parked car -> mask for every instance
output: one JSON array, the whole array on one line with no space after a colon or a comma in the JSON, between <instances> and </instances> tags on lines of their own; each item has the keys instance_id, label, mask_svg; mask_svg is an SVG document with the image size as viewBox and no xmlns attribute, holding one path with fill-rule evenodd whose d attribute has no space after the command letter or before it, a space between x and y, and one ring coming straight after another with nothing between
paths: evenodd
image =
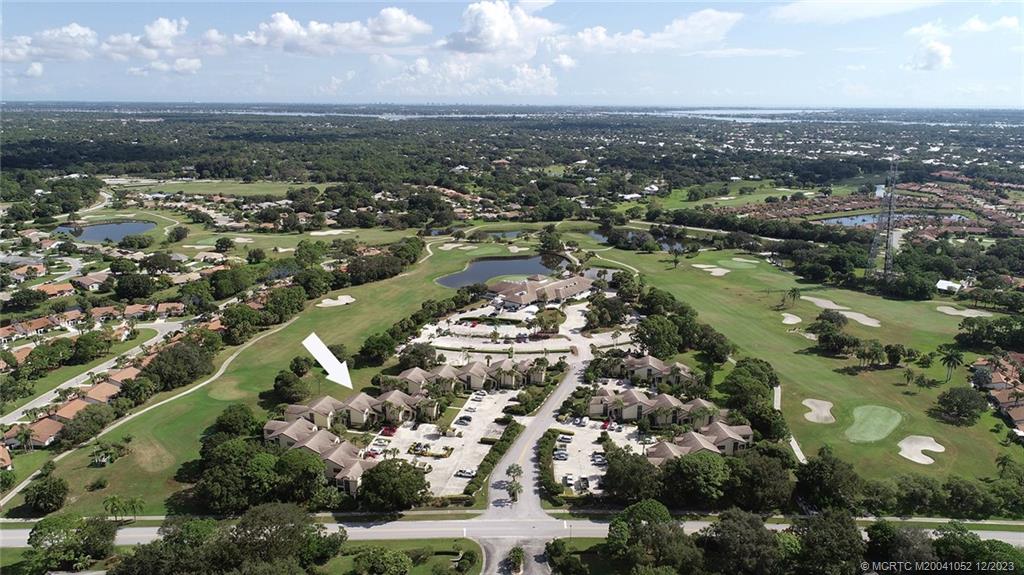
<instances>
[{"instance_id":1,"label":"parked car","mask_svg":"<svg viewBox=\"0 0 1024 575\"><path fill-rule=\"evenodd\" d=\"M391 441L383 438L377 438L373 443L373 445L378 446L384 447L388 445Z\"/></svg>"},{"instance_id":2,"label":"parked car","mask_svg":"<svg viewBox=\"0 0 1024 575\"><path fill-rule=\"evenodd\" d=\"M574 474L570 473L564 476L563 479L564 484L568 486L573 486L575 482L575 478Z\"/></svg>"},{"instance_id":3,"label":"parked car","mask_svg":"<svg viewBox=\"0 0 1024 575\"><path fill-rule=\"evenodd\" d=\"M553 454L553 459L560 461L566 461L569 457L567 451L555 451Z\"/></svg>"},{"instance_id":4,"label":"parked car","mask_svg":"<svg viewBox=\"0 0 1024 575\"><path fill-rule=\"evenodd\" d=\"M468 478L470 479L476 476L477 473L476 470L468 469L459 469L455 474L456 477L464 478Z\"/></svg>"},{"instance_id":5,"label":"parked car","mask_svg":"<svg viewBox=\"0 0 1024 575\"><path fill-rule=\"evenodd\" d=\"M477 410L477 408L473 406L469 406L465 408L465 411L471 413L475 413Z\"/></svg>"},{"instance_id":6,"label":"parked car","mask_svg":"<svg viewBox=\"0 0 1024 575\"><path fill-rule=\"evenodd\" d=\"M394 435L396 431L396 428L392 427L388 426L390 427L384 427L381 431L381 435L386 437L390 437Z\"/></svg>"},{"instance_id":7,"label":"parked car","mask_svg":"<svg viewBox=\"0 0 1024 575\"><path fill-rule=\"evenodd\" d=\"M483 398L484 397L475 395L470 398L470 401L479 402L481 402Z\"/></svg>"},{"instance_id":8,"label":"parked car","mask_svg":"<svg viewBox=\"0 0 1024 575\"><path fill-rule=\"evenodd\" d=\"M568 443L572 441L572 436L563 434L557 438L557 442L564 443Z\"/></svg>"},{"instance_id":9,"label":"parked car","mask_svg":"<svg viewBox=\"0 0 1024 575\"><path fill-rule=\"evenodd\" d=\"M589 424L590 420L590 418L585 416L581 419L580 426L585 427Z\"/></svg>"},{"instance_id":10,"label":"parked car","mask_svg":"<svg viewBox=\"0 0 1024 575\"><path fill-rule=\"evenodd\" d=\"M606 430L610 428L611 422L610 420L606 420L602 423L601 428L602 430Z\"/></svg>"},{"instance_id":11,"label":"parked car","mask_svg":"<svg viewBox=\"0 0 1024 575\"><path fill-rule=\"evenodd\" d=\"M573 425L578 426L580 425L581 419L577 417L573 419Z\"/></svg>"}]
</instances>

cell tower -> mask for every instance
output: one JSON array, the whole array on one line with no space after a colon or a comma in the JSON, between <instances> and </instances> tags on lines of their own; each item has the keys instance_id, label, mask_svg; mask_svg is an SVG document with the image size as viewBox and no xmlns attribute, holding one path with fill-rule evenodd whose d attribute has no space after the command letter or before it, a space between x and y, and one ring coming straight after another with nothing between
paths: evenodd
<instances>
[{"instance_id":1,"label":"cell tower","mask_svg":"<svg viewBox=\"0 0 1024 575\"><path fill-rule=\"evenodd\" d=\"M880 255L883 259L883 277L888 278L892 272L894 253L894 238L893 231L895 224L895 212L896 185L898 177L897 159L894 155L890 160L890 169L881 199L881 204L876 225L876 230L870 250L867 271L867 275L873 275Z\"/></svg>"}]
</instances>

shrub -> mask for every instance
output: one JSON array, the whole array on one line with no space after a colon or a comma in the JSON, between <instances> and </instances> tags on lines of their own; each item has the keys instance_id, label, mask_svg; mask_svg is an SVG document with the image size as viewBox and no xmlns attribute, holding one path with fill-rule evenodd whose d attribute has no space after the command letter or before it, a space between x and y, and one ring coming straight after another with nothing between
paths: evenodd
<instances>
[{"instance_id":1,"label":"shrub","mask_svg":"<svg viewBox=\"0 0 1024 575\"><path fill-rule=\"evenodd\" d=\"M466 495L475 495L486 482L494 467L505 453L511 446L516 437L523 431L524 427L517 422L512 421L504 430L501 436L491 447L487 454L483 459L477 469L477 473L475 477L471 479L462 492Z\"/></svg>"},{"instance_id":2,"label":"shrub","mask_svg":"<svg viewBox=\"0 0 1024 575\"><path fill-rule=\"evenodd\" d=\"M108 484L108 480L104 477L99 477L90 483L86 488L89 491L95 491L100 490L106 488Z\"/></svg>"}]
</instances>

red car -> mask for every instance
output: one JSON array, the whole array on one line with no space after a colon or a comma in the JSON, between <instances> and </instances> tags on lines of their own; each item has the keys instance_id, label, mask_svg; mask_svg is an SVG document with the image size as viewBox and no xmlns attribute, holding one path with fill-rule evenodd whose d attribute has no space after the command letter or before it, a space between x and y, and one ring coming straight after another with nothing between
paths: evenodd
<instances>
[{"instance_id":1,"label":"red car","mask_svg":"<svg viewBox=\"0 0 1024 575\"><path fill-rule=\"evenodd\" d=\"M609 420L607 420L603 422L601 428L603 430L607 430L610 425L611 421Z\"/></svg>"},{"instance_id":2,"label":"red car","mask_svg":"<svg viewBox=\"0 0 1024 575\"><path fill-rule=\"evenodd\" d=\"M384 427L381 432L381 435L386 437L390 437L394 435L396 431L396 428L392 427Z\"/></svg>"}]
</instances>

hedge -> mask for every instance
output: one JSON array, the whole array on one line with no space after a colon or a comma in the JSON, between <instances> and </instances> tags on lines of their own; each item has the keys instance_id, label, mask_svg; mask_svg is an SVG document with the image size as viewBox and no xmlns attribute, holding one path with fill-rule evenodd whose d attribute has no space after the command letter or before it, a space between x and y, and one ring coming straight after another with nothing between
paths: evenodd
<instances>
[{"instance_id":1,"label":"hedge","mask_svg":"<svg viewBox=\"0 0 1024 575\"><path fill-rule=\"evenodd\" d=\"M564 504L562 496L564 490L561 483L557 481L554 471L553 460L553 454L557 437L564 432L557 429L548 429L538 441L537 448L539 475L539 482L541 490L546 499L554 505L560 506Z\"/></svg>"},{"instance_id":2,"label":"hedge","mask_svg":"<svg viewBox=\"0 0 1024 575\"><path fill-rule=\"evenodd\" d=\"M511 446L515 439L523 430L524 426L512 420L506 427L497 442L493 444L487 454L483 459L477 469L477 473L475 477L471 479L462 492L466 495L475 495L485 483L495 466L504 454Z\"/></svg>"}]
</instances>

